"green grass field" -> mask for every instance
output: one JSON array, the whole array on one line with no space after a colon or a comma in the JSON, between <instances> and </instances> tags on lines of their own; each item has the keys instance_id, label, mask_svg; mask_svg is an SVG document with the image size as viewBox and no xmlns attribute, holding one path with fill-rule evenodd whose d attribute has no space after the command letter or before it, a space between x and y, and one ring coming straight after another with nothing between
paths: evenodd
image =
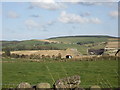
<instances>
[{"instance_id":1,"label":"green grass field","mask_svg":"<svg viewBox=\"0 0 120 90\"><path fill-rule=\"evenodd\" d=\"M67 76L78 75L80 75L81 79L81 82L80 87L88 88L93 85L98 85L102 87L103 88L111 88L118 87L118 72L117 74L118 68L118 61L116 60L107 60L89 61L69 61L69 60L66 62L53 61L53 60L50 61L32 62L22 59L12 59L4 58L3 61L10 61L8 62L3 62L2 66L3 74L2 72L3 78L2 76L3 84L3 88L16 87L17 85L18 84L22 82L28 82L32 85L36 85L38 83L43 82L47 82L51 84L51 86L53 85L54 81L55 81L60 78L63 78ZM49 70L47 68L48 66ZM54 79L51 78L53 77ZM14 62L11 62L12 61Z\"/></svg>"},{"instance_id":2,"label":"green grass field","mask_svg":"<svg viewBox=\"0 0 120 90\"><path fill-rule=\"evenodd\" d=\"M109 37L105 36L107 37L101 36L85 36L81 37L83 36L79 36L75 37L77 36L71 36L73 37L69 36L67 37L63 37L51 38L47 40L50 40L62 42L69 43L83 42L87 42L92 41L96 43L97 42L106 42L107 41Z\"/></svg>"}]
</instances>

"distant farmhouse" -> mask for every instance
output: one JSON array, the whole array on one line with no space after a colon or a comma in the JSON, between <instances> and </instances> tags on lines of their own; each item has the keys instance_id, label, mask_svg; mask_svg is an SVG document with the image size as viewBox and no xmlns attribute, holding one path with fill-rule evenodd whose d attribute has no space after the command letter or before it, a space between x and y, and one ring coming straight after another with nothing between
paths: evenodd
<instances>
[{"instance_id":1,"label":"distant farmhouse","mask_svg":"<svg viewBox=\"0 0 120 90\"><path fill-rule=\"evenodd\" d=\"M106 48L98 49L88 49L88 54L91 55L107 55L116 56L120 55L120 43L117 39L116 41L111 41L107 42L106 46L104 47Z\"/></svg>"},{"instance_id":2,"label":"distant farmhouse","mask_svg":"<svg viewBox=\"0 0 120 90\"><path fill-rule=\"evenodd\" d=\"M116 56L120 55L120 51L119 53L120 49L120 42L118 41L111 42L113 41L109 42L108 43L105 48L107 54L108 53L110 55L116 55Z\"/></svg>"},{"instance_id":3,"label":"distant farmhouse","mask_svg":"<svg viewBox=\"0 0 120 90\"><path fill-rule=\"evenodd\" d=\"M88 54L91 55L102 55L104 53L105 49L88 49Z\"/></svg>"},{"instance_id":4,"label":"distant farmhouse","mask_svg":"<svg viewBox=\"0 0 120 90\"><path fill-rule=\"evenodd\" d=\"M36 55L40 55L40 57L45 56L49 56L51 58L61 56L61 58L76 58L80 56L81 56L79 52L78 53L77 49L69 48L65 50L33 50L27 51L29 50L21 51L14 51L10 53L14 54L13 53L15 54L22 55L22 54L27 55L31 55L35 54Z\"/></svg>"}]
</instances>

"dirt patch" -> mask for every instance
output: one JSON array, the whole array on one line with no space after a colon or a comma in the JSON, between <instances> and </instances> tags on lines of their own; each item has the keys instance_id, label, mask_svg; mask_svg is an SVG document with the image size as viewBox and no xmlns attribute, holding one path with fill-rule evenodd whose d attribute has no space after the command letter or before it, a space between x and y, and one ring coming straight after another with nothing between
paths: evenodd
<instances>
[{"instance_id":1,"label":"dirt patch","mask_svg":"<svg viewBox=\"0 0 120 90\"><path fill-rule=\"evenodd\" d=\"M107 43L106 48L120 48L120 42L116 41L112 42L108 42L108 45Z\"/></svg>"},{"instance_id":2,"label":"dirt patch","mask_svg":"<svg viewBox=\"0 0 120 90\"><path fill-rule=\"evenodd\" d=\"M110 38L107 40L111 41L115 41L113 40L117 41L120 40L120 38Z\"/></svg>"},{"instance_id":3,"label":"dirt patch","mask_svg":"<svg viewBox=\"0 0 120 90\"><path fill-rule=\"evenodd\" d=\"M60 43L58 41L48 40L43 39L45 40L39 40L35 39L34 41L40 41L52 43Z\"/></svg>"}]
</instances>

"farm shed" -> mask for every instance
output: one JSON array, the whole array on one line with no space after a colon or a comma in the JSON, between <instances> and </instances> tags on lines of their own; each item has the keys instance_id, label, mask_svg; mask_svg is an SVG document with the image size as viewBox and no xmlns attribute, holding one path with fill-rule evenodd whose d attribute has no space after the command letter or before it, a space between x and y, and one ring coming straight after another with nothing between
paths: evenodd
<instances>
[{"instance_id":1,"label":"farm shed","mask_svg":"<svg viewBox=\"0 0 120 90\"><path fill-rule=\"evenodd\" d=\"M73 57L70 55L66 55L66 58L70 58L69 59Z\"/></svg>"},{"instance_id":2,"label":"farm shed","mask_svg":"<svg viewBox=\"0 0 120 90\"><path fill-rule=\"evenodd\" d=\"M103 49L88 49L88 54L93 55L102 55L103 54L105 50Z\"/></svg>"},{"instance_id":3,"label":"farm shed","mask_svg":"<svg viewBox=\"0 0 120 90\"><path fill-rule=\"evenodd\" d=\"M105 48L105 53L106 53L113 56L118 56L119 51L120 47L120 42L118 41L111 41L113 42L108 42L108 43Z\"/></svg>"}]
</instances>

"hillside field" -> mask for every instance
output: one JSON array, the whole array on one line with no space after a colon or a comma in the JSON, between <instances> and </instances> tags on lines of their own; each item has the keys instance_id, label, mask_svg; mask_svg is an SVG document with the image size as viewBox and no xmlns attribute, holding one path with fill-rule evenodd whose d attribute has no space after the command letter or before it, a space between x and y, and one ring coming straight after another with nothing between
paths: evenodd
<instances>
[{"instance_id":1,"label":"hillside field","mask_svg":"<svg viewBox=\"0 0 120 90\"><path fill-rule=\"evenodd\" d=\"M51 38L44 40L33 40L35 39L31 40L17 41L1 41L2 43L2 48L4 51L7 47L8 48L12 51L27 50L58 50L70 48L75 48L82 54L87 54L87 49L90 48L97 48L95 49L104 48L105 46L105 44L100 44L103 42L107 42L110 37L108 36L69 36L67 37L63 37ZM52 42L54 43L51 43Z\"/></svg>"},{"instance_id":2,"label":"hillside field","mask_svg":"<svg viewBox=\"0 0 120 90\"><path fill-rule=\"evenodd\" d=\"M66 63L64 60L63 62L51 60L38 62L32 62L28 60L24 59L17 59L3 58L2 69L3 70L2 74L3 88L16 87L19 83L24 82L28 82L32 85L36 85L38 83L43 82L47 82L51 84L51 86L52 86L54 82L60 78L63 78L69 76L76 75L80 75L81 79L81 82L80 87L88 88L93 85L98 85L102 87L103 88L113 88L118 87L118 61L113 59L108 59L93 61L82 61L76 60L78 61L73 60L71 61L67 60ZM49 70L47 69L48 67L49 69Z\"/></svg>"},{"instance_id":3,"label":"hillside field","mask_svg":"<svg viewBox=\"0 0 120 90\"><path fill-rule=\"evenodd\" d=\"M109 39L107 38L111 38L107 36L66 36L64 37L59 37L47 39L50 40L57 41L65 43L70 43L83 42L87 42L92 41L96 43L97 42L105 42Z\"/></svg>"}]
</instances>

